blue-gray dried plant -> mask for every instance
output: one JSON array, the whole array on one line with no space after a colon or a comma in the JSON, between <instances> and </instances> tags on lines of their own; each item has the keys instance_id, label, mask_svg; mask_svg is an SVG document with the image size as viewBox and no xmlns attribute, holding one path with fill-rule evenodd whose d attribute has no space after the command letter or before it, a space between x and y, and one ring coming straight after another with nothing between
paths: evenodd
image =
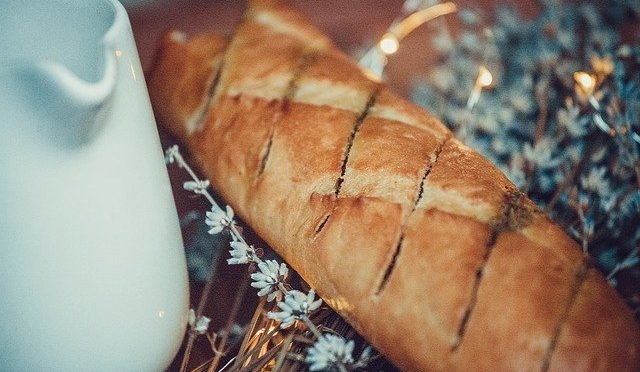
<instances>
[{"instance_id":1,"label":"blue-gray dried plant","mask_svg":"<svg viewBox=\"0 0 640 372\"><path fill-rule=\"evenodd\" d=\"M462 28L454 37L443 21L431 42L442 58L426 78L415 85L413 99L442 118L469 145L489 158L522 190L541 206L573 236L638 314L640 302L640 271L638 267L640 242L640 2L635 0L569 3L541 0L539 14L525 19L512 8L500 7L489 15L480 10L464 9L457 14ZM493 86L483 90L480 99L470 107L468 103L480 66L485 66L493 75Z\"/></svg>"}]
</instances>

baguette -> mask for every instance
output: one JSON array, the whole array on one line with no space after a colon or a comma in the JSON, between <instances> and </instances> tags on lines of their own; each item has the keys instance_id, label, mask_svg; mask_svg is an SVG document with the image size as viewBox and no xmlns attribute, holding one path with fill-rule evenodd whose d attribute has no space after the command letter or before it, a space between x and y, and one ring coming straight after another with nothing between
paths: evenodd
<instances>
[{"instance_id":1,"label":"baguette","mask_svg":"<svg viewBox=\"0 0 640 372\"><path fill-rule=\"evenodd\" d=\"M640 330L630 310L570 239L485 158L463 145L432 115L401 99L381 83L368 79L358 66L300 14L275 0L251 1L244 19L229 40L209 33L188 41L178 31L165 34L148 80L153 106L160 122L187 146L196 164L241 217L297 271L351 325L401 369L427 371L640 371Z\"/></svg>"}]
</instances>

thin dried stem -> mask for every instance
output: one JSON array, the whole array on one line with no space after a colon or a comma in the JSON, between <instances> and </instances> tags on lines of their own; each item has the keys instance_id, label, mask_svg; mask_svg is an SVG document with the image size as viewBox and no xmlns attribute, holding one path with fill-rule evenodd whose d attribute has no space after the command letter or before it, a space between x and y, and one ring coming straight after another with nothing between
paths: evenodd
<instances>
[{"instance_id":1,"label":"thin dried stem","mask_svg":"<svg viewBox=\"0 0 640 372\"><path fill-rule=\"evenodd\" d=\"M273 372L280 372L281 369L284 364L290 346L294 338L295 334L292 333L287 336L283 342L280 352L276 361L276 364L273 370Z\"/></svg>"},{"instance_id":2,"label":"thin dried stem","mask_svg":"<svg viewBox=\"0 0 640 372\"><path fill-rule=\"evenodd\" d=\"M197 175L194 170L190 167L181 154L176 145L174 152L173 150L171 155L179 167L185 170L192 179L194 181L200 183L203 181ZM197 193L204 196L212 206L215 209L222 211L224 211L217 203L209 191L203 188L198 190ZM244 243L248 245L246 241L236 225L232 222L228 227L233 236L239 241ZM255 253L252 256L256 263L263 262Z\"/></svg>"},{"instance_id":3,"label":"thin dried stem","mask_svg":"<svg viewBox=\"0 0 640 372\"><path fill-rule=\"evenodd\" d=\"M607 276L608 281L612 280L615 275L622 270L629 267L629 266L625 265L626 262L636 255L637 255L640 250L640 246L636 246L622 261L617 264L616 265Z\"/></svg>"},{"instance_id":4,"label":"thin dried stem","mask_svg":"<svg viewBox=\"0 0 640 372\"><path fill-rule=\"evenodd\" d=\"M216 255L211 265L209 276L200 297L197 308L195 312L196 320L201 316L210 295L213 286L215 270L218 264L221 255ZM180 372L185 372L187 369L194 343L198 335L198 333L190 329L188 338L180 368Z\"/></svg>"},{"instance_id":5,"label":"thin dried stem","mask_svg":"<svg viewBox=\"0 0 640 372\"><path fill-rule=\"evenodd\" d=\"M549 98L549 81L548 74L545 74L545 77L537 84L535 94L537 104L539 109L534 133L534 144L539 142L543 139L546 130L549 111L549 106L548 102Z\"/></svg>"},{"instance_id":6,"label":"thin dried stem","mask_svg":"<svg viewBox=\"0 0 640 372\"><path fill-rule=\"evenodd\" d=\"M251 335L253 334L258 324L258 322L263 315L264 309L266 302L265 297L261 298L250 323L250 327L244 340L241 346L241 352L245 351Z\"/></svg>"},{"instance_id":7,"label":"thin dried stem","mask_svg":"<svg viewBox=\"0 0 640 372\"><path fill-rule=\"evenodd\" d=\"M549 202L545 208L545 213L548 213L553 210L554 207L560 199L563 192L573 184L582 171L587 162L594 150L595 145L591 142L587 144L587 147L582 154L579 161L573 169L570 174L567 175L559 186L558 186Z\"/></svg>"},{"instance_id":8,"label":"thin dried stem","mask_svg":"<svg viewBox=\"0 0 640 372\"><path fill-rule=\"evenodd\" d=\"M278 322L272 319L261 321L264 316L265 298L262 299L253 316L237 355L228 362L223 368L230 366L232 370L251 370L263 368L276 354L278 350L282 350L275 362L276 370L281 371L285 368L286 357L293 344L295 332L291 333L283 340L281 336L276 336L280 330ZM172 146L166 153L168 163L176 162L178 166L186 171L193 180L185 183L184 188L198 195L203 195L211 205L212 215L207 214L207 224L211 226L210 234L228 230L232 237L231 250L232 257L229 264L242 263L248 263L257 264L264 275L268 267L272 266L270 261L266 267L260 266L264 263L255 247L249 245L233 219L234 215L229 205L224 210L218 205L208 190L209 182L201 180L186 162L180 153L177 146ZM214 353L213 357L206 363L198 367L198 371L208 364L207 372L214 372L219 365L226 351L228 339L249 282L249 277L246 277L240 290L236 295L224 329L224 334L216 346L217 338L209 338L210 346ZM196 331L192 324L180 369L181 372L186 371L189 364L191 353L200 330ZM213 276L209 275L195 312L196 321L201 318L204 307L208 300L213 286ZM316 340L322 337L322 333L306 314L297 318L301 319ZM279 295L289 296L292 292L291 285L283 278L279 279L276 287ZM335 365L340 370L347 370L341 365ZM221 255L217 255L215 262L216 266Z\"/></svg>"},{"instance_id":9,"label":"thin dried stem","mask_svg":"<svg viewBox=\"0 0 640 372\"><path fill-rule=\"evenodd\" d=\"M242 365L251 360L255 354L259 353L259 352L263 345L264 345L280 330L276 327L273 327L270 331L262 333L256 344L249 350L249 352L243 355L243 359L237 358L236 363L238 364L238 368L242 367ZM234 366L234 371L237 368Z\"/></svg>"},{"instance_id":10,"label":"thin dried stem","mask_svg":"<svg viewBox=\"0 0 640 372\"><path fill-rule=\"evenodd\" d=\"M185 346L185 351L181 363L179 371L181 372L185 372L187 369L189 363L190 357L193 347L197 335L198 334L192 331L189 331L189 335L186 347Z\"/></svg>"},{"instance_id":11,"label":"thin dried stem","mask_svg":"<svg viewBox=\"0 0 640 372\"><path fill-rule=\"evenodd\" d=\"M230 359L218 372L222 372L223 371L230 365L235 362L236 358L237 357L234 357Z\"/></svg>"},{"instance_id":12,"label":"thin dried stem","mask_svg":"<svg viewBox=\"0 0 640 372\"><path fill-rule=\"evenodd\" d=\"M268 350L268 351L253 362L246 366L244 370L252 371L256 370L257 371L261 370L275 355L279 350L282 344L280 344L275 346Z\"/></svg>"},{"instance_id":13,"label":"thin dried stem","mask_svg":"<svg viewBox=\"0 0 640 372\"><path fill-rule=\"evenodd\" d=\"M321 338L322 334L315 325L306 315L304 315L300 317L303 321L307 327L314 335L317 339Z\"/></svg>"},{"instance_id":14,"label":"thin dried stem","mask_svg":"<svg viewBox=\"0 0 640 372\"><path fill-rule=\"evenodd\" d=\"M213 357L206 360L206 361L190 371L191 372L198 372L205 371L205 370L210 363L212 362L213 358Z\"/></svg>"},{"instance_id":15,"label":"thin dried stem","mask_svg":"<svg viewBox=\"0 0 640 372\"><path fill-rule=\"evenodd\" d=\"M221 339L218 349L222 351L225 349L234 323L245 295L247 289L249 285L249 281L245 278L236 294L232 308L227 319L227 322L224 329L224 334ZM217 367L218 366L223 355L223 353L216 353L215 357L208 369L208 372L214 372Z\"/></svg>"}]
</instances>

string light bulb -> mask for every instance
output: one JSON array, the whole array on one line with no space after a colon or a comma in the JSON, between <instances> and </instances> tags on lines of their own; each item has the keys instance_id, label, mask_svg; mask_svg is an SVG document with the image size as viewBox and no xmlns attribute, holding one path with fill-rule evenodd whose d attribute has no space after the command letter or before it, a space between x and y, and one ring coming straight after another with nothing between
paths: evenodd
<instances>
[{"instance_id":1,"label":"string light bulb","mask_svg":"<svg viewBox=\"0 0 640 372\"><path fill-rule=\"evenodd\" d=\"M471 111L477 103L480 97L482 90L489 87L493 84L493 76L489 70L484 66L480 65L478 70L478 74L474 84L474 86L467 102L467 109Z\"/></svg>"},{"instance_id":2,"label":"string light bulb","mask_svg":"<svg viewBox=\"0 0 640 372\"><path fill-rule=\"evenodd\" d=\"M482 88L486 88L490 86L493 82L493 77L489 70L484 66L482 64L479 68L479 71L477 80L476 84L480 86Z\"/></svg>"},{"instance_id":3,"label":"string light bulb","mask_svg":"<svg viewBox=\"0 0 640 372\"><path fill-rule=\"evenodd\" d=\"M399 48L399 41L396 36L390 33L386 33L380 41L378 46L382 52L386 55L391 55L397 52Z\"/></svg>"},{"instance_id":4,"label":"string light bulb","mask_svg":"<svg viewBox=\"0 0 640 372\"><path fill-rule=\"evenodd\" d=\"M588 98L592 96L595 90L596 85L596 81L595 77L588 73L583 71L578 71L573 74L573 77L576 83L576 90L579 96L583 98Z\"/></svg>"},{"instance_id":5,"label":"string light bulb","mask_svg":"<svg viewBox=\"0 0 640 372\"><path fill-rule=\"evenodd\" d=\"M452 2L447 2L430 6L412 13L404 18L395 21L389 28L379 41L363 55L359 62L369 77L375 80L380 80L384 70L388 61L388 56L396 53L400 46L401 41L409 34L422 25L431 20L457 11L457 6Z\"/></svg>"},{"instance_id":6,"label":"string light bulb","mask_svg":"<svg viewBox=\"0 0 640 372\"><path fill-rule=\"evenodd\" d=\"M588 101L594 110L593 116L593 120L597 128L612 137L614 137L618 134L625 135L629 134L627 128L623 127L617 131L615 127L608 124L601 115L601 106L599 102L594 96L595 90L598 84L598 81L595 75L582 71L577 71L572 75L576 83L575 90L579 98L583 101ZM637 132L632 132L631 137L635 142L640 143L640 136Z\"/></svg>"}]
</instances>

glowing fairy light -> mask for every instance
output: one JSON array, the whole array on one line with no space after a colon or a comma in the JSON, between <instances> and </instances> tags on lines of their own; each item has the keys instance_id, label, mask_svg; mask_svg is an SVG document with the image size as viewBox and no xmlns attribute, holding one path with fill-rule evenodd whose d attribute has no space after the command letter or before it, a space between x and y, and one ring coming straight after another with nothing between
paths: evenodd
<instances>
[{"instance_id":1,"label":"glowing fairy light","mask_svg":"<svg viewBox=\"0 0 640 372\"><path fill-rule=\"evenodd\" d=\"M590 74L586 72L580 71L576 71L573 76L576 83L576 92L580 95L587 98L591 96L595 90L596 85L596 81L595 77Z\"/></svg>"},{"instance_id":2,"label":"glowing fairy light","mask_svg":"<svg viewBox=\"0 0 640 372\"><path fill-rule=\"evenodd\" d=\"M388 61L387 57L397 52L403 39L415 29L429 21L434 19L457 11L457 7L452 1L431 6L417 11L400 20L393 23L392 25L375 46L367 51L363 57L359 61L360 65L366 69L370 76L376 79L380 79Z\"/></svg>"},{"instance_id":3,"label":"glowing fairy light","mask_svg":"<svg viewBox=\"0 0 640 372\"><path fill-rule=\"evenodd\" d=\"M467 103L467 109L471 111L477 103L480 97L482 90L486 88L491 86L493 82L493 77L490 71L484 66L480 64L478 75L475 82Z\"/></svg>"},{"instance_id":4,"label":"glowing fairy light","mask_svg":"<svg viewBox=\"0 0 640 372\"><path fill-rule=\"evenodd\" d=\"M478 69L478 74L468 99L466 107L469 114L471 112L479 100L482 90L489 87L494 83L493 76L489 70L481 64ZM466 119L462 121L456 133L457 137L462 139L466 138L468 134L468 130L470 115Z\"/></svg>"},{"instance_id":5,"label":"glowing fairy light","mask_svg":"<svg viewBox=\"0 0 640 372\"><path fill-rule=\"evenodd\" d=\"M390 55L395 53L399 48L399 42L397 38L392 34L387 33L379 42L378 46L382 52L386 55Z\"/></svg>"},{"instance_id":6,"label":"glowing fairy light","mask_svg":"<svg viewBox=\"0 0 640 372\"><path fill-rule=\"evenodd\" d=\"M493 80L493 76L487 68L481 65L479 68L479 72L476 84L483 88L489 87L492 84Z\"/></svg>"},{"instance_id":7,"label":"glowing fairy light","mask_svg":"<svg viewBox=\"0 0 640 372\"><path fill-rule=\"evenodd\" d=\"M595 111L593 118L596 125L600 130L613 136L615 135L615 130L606 123L599 113L600 109L600 105L593 95L596 87L596 78L592 75L583 71L578 71L573 74L573 77L576 83L575 88L576 93L581 100L588 101Z\"/></svg>"},{"instance_id":8,"label":"glowing fairy light","mask_svg":"<svg viewBox=\"0 0 640 372\"><path fill-rule=\"evenodd\" d=\"M598 100L595 98L594 93L598 82L595 76L589 73L582 71L578 71L574 73L573 77L576 83L575 90L580 99L588 101L591 106L594 110L593 117L594 122L597 128L614 138L619 133L623 135L627 134L627 128L622 128L619 130L609 125L604 119L600 113L601 111L601 106ZM640 135L634 131L631 136L634 141L640 143Z\"/></svg>"}]
</instances>

